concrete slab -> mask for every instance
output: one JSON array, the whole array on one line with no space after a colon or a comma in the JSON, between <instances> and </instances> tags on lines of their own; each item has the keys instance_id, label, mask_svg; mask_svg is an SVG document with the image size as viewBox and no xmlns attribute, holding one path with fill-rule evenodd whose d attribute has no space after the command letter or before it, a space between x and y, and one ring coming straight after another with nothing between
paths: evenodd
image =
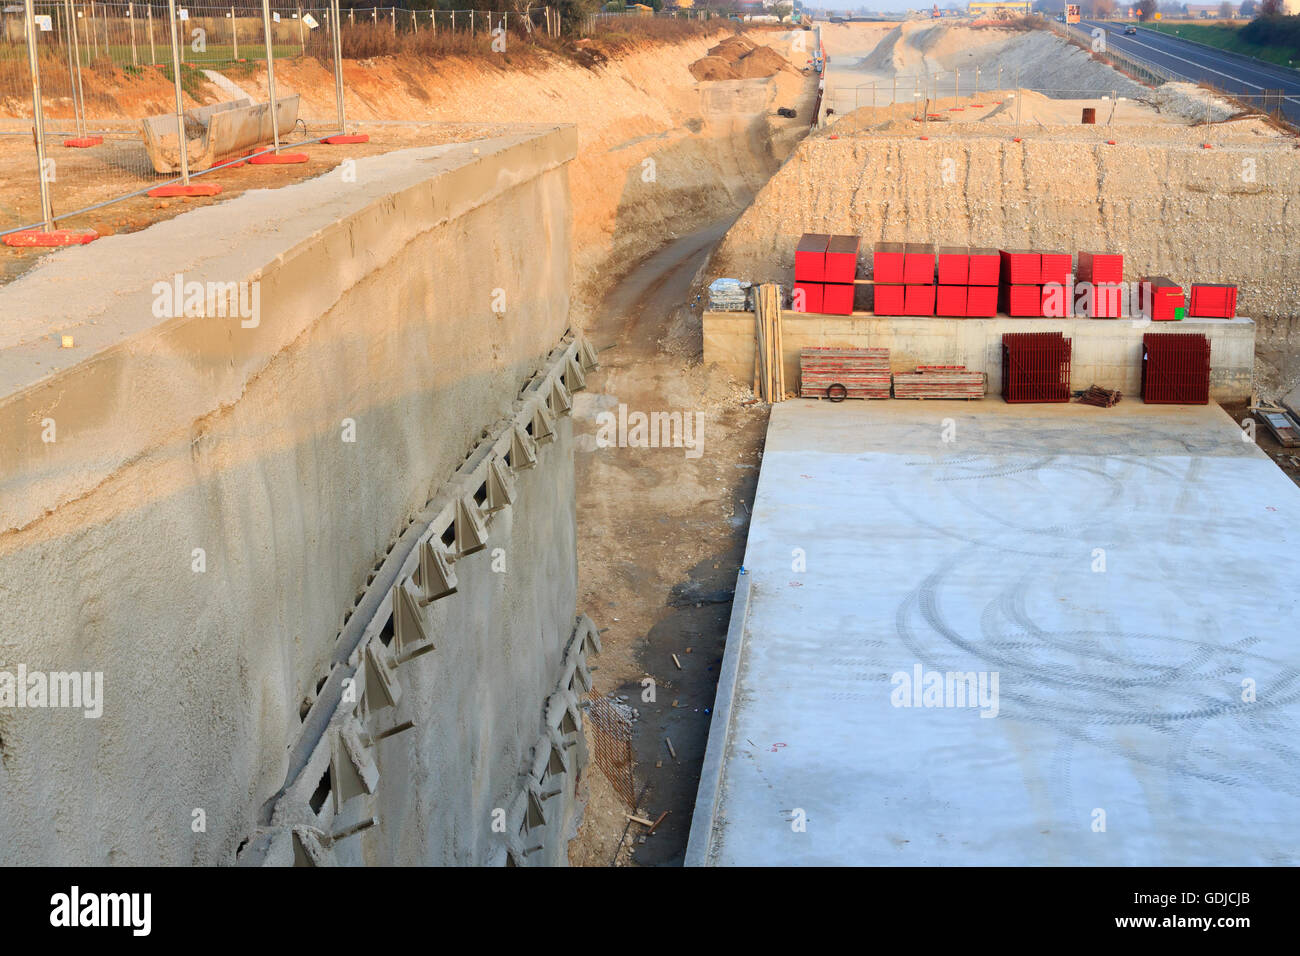
<instances>
[{"instance_id":1,"label":"concrete slab","mask_svg":"<svg viewBox=\"0 0 1300 956\"><path fill-rule=\"evenodd\" d=\"M1291 864L1300 861L1296 838L1300 819L1300 663L1293 570L1300 492L1217 406L1013 406L986 402L788 402L773 409L687 858L688 864L1121 865ZM984 702L960 699L948 674L970 674ZM936 699L906 686L920 668L922 688L938 673L942 691Z\"/></svg>"}]
</instances>

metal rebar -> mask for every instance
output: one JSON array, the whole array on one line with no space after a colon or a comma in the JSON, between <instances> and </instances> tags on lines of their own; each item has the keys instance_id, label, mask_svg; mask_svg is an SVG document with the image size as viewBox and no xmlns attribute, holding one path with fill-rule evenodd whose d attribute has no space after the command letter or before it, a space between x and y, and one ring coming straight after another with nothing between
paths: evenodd
<instances>
[{"instance_id":1,"label":"metal rebar","mask_svg":"<svg viewBox=\"0 0 1300 956\"><path fill-rule=\"evenodd\" d=\"M54 227L49 185L46 179L45 136L43 109L36 42L34 6L33 0L25 0L24 11L33 97L35 134L42 222L42 229L47 232L52 231Z\"/></svg>"}]
</instances>

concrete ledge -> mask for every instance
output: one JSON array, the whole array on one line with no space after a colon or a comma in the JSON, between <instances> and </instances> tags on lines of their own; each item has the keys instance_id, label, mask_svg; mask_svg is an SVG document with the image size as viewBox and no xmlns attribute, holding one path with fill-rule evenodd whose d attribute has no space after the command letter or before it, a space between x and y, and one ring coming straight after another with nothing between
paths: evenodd
<instances>
[{"instance_id":1,"label":"concrete ledge","mask_svg":"<svg viewBox=\"0 0 1300 956\"><path fill-rule=\"evenodd\" d=\"M784 366L787 383L798 383L800 349L807 347L888 348L893 372L910 372L919 364L960 364L988 375L990 395L1001 391L1001 336L1008 332L1062 331L1072 342L1071 388L1081 391L1093 384L1122 390L1126 396L1137 397L1140 391L1142 337L1145 332L1202 333L1211 341L1211 395L1218 402L1249 400L1252 382L1256 327L1253 319L1198 319L1156 323L1125 319L1116 320L1021 318L956 319L931 317L887 317L864 314L845 316L784 312L783 319ZM754 318L751 312L705 312L703 318L704 362L718 364L739 381L752 382L754 357Z\"/></svg>"}]
</instances>

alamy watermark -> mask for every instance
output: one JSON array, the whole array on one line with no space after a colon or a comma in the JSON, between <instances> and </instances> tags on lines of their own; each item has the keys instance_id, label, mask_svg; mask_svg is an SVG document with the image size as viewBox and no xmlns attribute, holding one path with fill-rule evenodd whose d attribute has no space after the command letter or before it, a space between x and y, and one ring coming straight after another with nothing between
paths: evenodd
<instances>
[{"instance_id":1,"label":"alamy watermark","mask_svg":"<svg viewBox=\"0 0 1300 956\"><path fill-rule=\"evenodd\" d=\"M683 448L687 459L699 458L703 452L703 442L704 412L629 412L625 404L619 404L617 412L603 411L596 415L596 447Z\"/></svg>"},{"instance_id":2,"label":"alamy watermark","mask_svg":"<svg viewBox=\"0 0 1300 956\"><path fill-rule=\"evenodd\" d=\"M999 672L952 672L928 671L918 662L911 672L897 671L892 676L891 705L897 708L980 708L981 718L996 718L999 712Z\"/></svg>"},{"instance_id":3,"label":"alamy watermark","mask_svg":"<svg viewBox=\"0 0 1300 956\"><path fill-rule=\"evenodd\" d=\"M16 673L0 669L0 708L15 709L32 709L55 708L82 709L86 718L97 719L103 715L103 672L47 672L28 669L25 664L18 664Z\"/></svg>"},{"instance_id":4,"label":"alamy watermark","mask_svg":"<svg viewBox=\"0 0 1300 956\"><path fill-rule=\"evenodd\" d=\"M260 323L260 281L201 282L196 280L185 281L183 273L176 273L171 280L159 280L151 288L154 298L151 313L157 318L205 317L214 318L239 317L243 328L256 328Z\"/></svg>"}]
</instances>

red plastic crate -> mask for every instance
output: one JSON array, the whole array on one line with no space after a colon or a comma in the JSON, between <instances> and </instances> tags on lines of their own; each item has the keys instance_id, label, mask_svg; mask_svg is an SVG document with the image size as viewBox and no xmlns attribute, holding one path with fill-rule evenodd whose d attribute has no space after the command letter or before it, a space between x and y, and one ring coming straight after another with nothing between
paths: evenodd
<instances>
[{"instance_id":1,"label":"red plastic crate","mask_svg":"<svg viewBox=\"0 0 1300 956\"><path fill-rule=\"evenodd\" d=\"M938 285L937 289L936 302L936 312L937 316L954 317L965 317L967 313L967 287L963 285Z\"/></svg>"},{"instance_id":2,"label":"red plastic crate","mask_svg":"<svg viewBox=\"0 0 1300 956\"><path fill-rule=\"evenodd\" d=\"M1093 253L1080 251L1078 255L1078 262L1076 274L1077 281L1093 283L1116 284L1123 282L1123 255L1114 253Z\"/></svg>"},{"instance_id":3,"label":"red plastic crate","mask_svg":"<svg viewBox=\"0 0 1300 956\"><path fill-rule=\"evenodd\" d=\"M904 272L903 280L906 284L931 285L935 283L935 249L931 244L907 243L905 247Z\"/></svg>"},{"instance_id":4,"label":"red plastic crate","mask_svg":"<svg viewBox=\"0 0 1300 956\"><path fill-rule=\"evenodd\" d=\"M878 283L873 286L873 311L875 315L892 316L905 316L905 286L898 284L882 284Z\"/></svg>"},{"instance_id":5,"label":"red plastic crate","mask_svg":"<svg viewBox=\"0 0 1300 956\"><path fill-rule=\"evenodd\" d=\"M1192 284L1191 289L1189 316L1194 317L1227 318L1235 317L1237 298L1237 286L1223 284Z\"/></svg>"},{"instance_id":6,"label":"red plastic crate","mask_svg":"<svg viewBox=\"0 0 1300 956\"><path fill-rule=\"evenodd\" d=\"M825 276L826 252L831 236L823 234L804 234L797 245L795 255L795 281L822 282Z\"/></svg>"},{"instance_id":7,"label":"red plastic crate","mask_svg":"<svg viewBox=\"0 0 1300 956\"><path fill-rule=\"evenodd\" d=\"M955 247L943 247L938 250L937 259L938 285L943 286L964 286L968 283L969 271L969 254L965 248Z\"/></svg>"},{"instance_id":8,"label":"red plastic crate","mask_svg":"<svg viewBox=\"0 0 1300 956\"><path fill-rule=\"evenodd\" d=\"M972 249L969 254L968 273L968 285L973 286L995 286L999 284L1001 272L1001 257L997 250L991 249Z\"/></svg>"},{"instance_id":9,"label":"red plastic crate","mask_svg":"<svg viewBox=\"0 0 1300 956\"><path fill-rule=\"evenodd\" d=\"M852 283L856 276L858 255L860 240L858 236L831 236L826 250L825 259L824 280L829 283Z\"/></svg>"},{"instance_id":10,"label":"red plastic crate","mask_svg":"<svg viewBox=\"0 0 1300 956\"><path fill-rule=\"evenodd\" d=\"M971 317L996 317L998 306L998 287L993 285L973 286L967 287L966 316Z\"/></svg>"},{"instance_id":11,"label":"red plastic crate","mask_svg":"<svg viewBox=\"0 0 1300 956\"><path fill-rule=\"evenodd\" d=\"M935 314L936 296L936 285L905 285L905 305L904 314L910 316L930 316Z\"/></svg>"},{"instance_id":12,"label":"red plastic crate","mask_svg":"<svg viewBox=\"0 0 1300 956\"><path fill-rule=\"evenodd\" d=\"M827 314L848 315L853 312L855 286L851 283L826 283L823 287L822 311Z\"/></svg>"},{"instance_id":13,"label":"red plastic crate","mask_svg":"<svg viewBox=\"0 0 1300 956\"><path fill-rule=\"evenodd\" d=\"M1071 341L1058 332L1037 332L1033 333L1005 333L1002 338L1003 399L1010 403L1068 402L1070 394Z\"/></svg>"},{"instance_id":14,"label":"red plastic crate","mask_svg":"<svg viewBox=\"0 0 1300 956\"><path fill-rule=\"evenodd\" d=\"M1042 315L1042 291L1039 285L1011 285L1007 287L1006 306L1006 311L1009 316L1016 317L1036 317Z\"/></svg>"},{"instance_id":15,"label":"red plastic crate","mask_svg":"<svg viewBox=\"0 0 1300 956\"><path fill-rule=\"evenodd\" d=\"M823 283L795 281L792 292L792 311L808 313L821 313L823 309ZM801 292L803 297L803 309L799 308L800 301L799 296Z\"/></svg>"},{"instance_id":16,"label":"red plastic crate","mask_svg":"<svg viewBox=\"0 0 1300 956\"><path fill-rule=\"evenodd\" d=\"M1039 253L1026 251L1000 251L1002 281L1011 285L1041 285L1041 257Z\"/></svg>"},{"instance_id":17,"label":"red plastic crate","mask_svg":"<svg viewBox=\"0 0 1300 956\"><path fill-rule=\"evenodd\" d=\"M1152 321L1173 321L1177 318L1175 310L1184 306L1185 300L1183 288L1166 277L1143 277L1138 284L1139 300L1138 307L1142 315L1149 316Z\"/></svg>"},{"instance_id":18,"label":"red plastic crate","mask_svg":"<svg viewBox=\"0 0 1300 956\"><path fill-rule=\"evenodd\" d=\"M904 268L905 246L901 243L888 243L882 242L875 245L873 253L873 278L876 283L902 284L904 280Z\"/></svg>"},{"instance_id":19,"label":"red plastic crate","mask_svg":"<svg viewBox=\"0 0 1300 956\"><path fill-rule=\"evenodd\" d=\"M1040 277L1038 281L1042 284L1056 283L1063 285L1070 284L1070 277L1072 270L1072 257L1069 253L1051 252L1045 252L1040 254Z\"/></svg>"},{"instance_id":20,"label":"red plastic crate","mask_svg":"<svg viewBox=\"0 0 1300 956\"><path fill-rule=\"evenodd\" d=\"M1142 376L1141 383L1143 402L1155 404L1209 404L1210 353L1210 342L1205 335L1197 333L1146 333L1143 338Z\"/></svg>"}]
</instances>

